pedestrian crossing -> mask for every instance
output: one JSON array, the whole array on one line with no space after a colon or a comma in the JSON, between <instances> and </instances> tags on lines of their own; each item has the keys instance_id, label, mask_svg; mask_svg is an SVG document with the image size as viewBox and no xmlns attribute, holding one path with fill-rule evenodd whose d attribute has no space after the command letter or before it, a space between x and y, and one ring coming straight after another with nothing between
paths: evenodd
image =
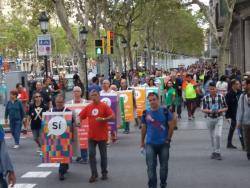
<instances>
[{"instance_id":1,"label":"pedestrian crossing","mask_svg":"<svg viewBox=\"0 0 250 188\"><path fill-rule=\"evenodd\" d=\"M40 164L36 167L40 169L36 171L31 171L27 172L21 176L21 179L29 179L29 180L46 178L53 173L51 172L53 171L42 171L42 169L47 168L58 168L60 164L58 163L42 163ZM13 187L16 188L34 188L38 186L37 184L31 183L18 183Z\"/></svg>"},{"instance_id":2,"label":"pedestrian crossing","mask_svg":"<svg viewBox=\"0 0 250 188\"><path fill-rule=\"evenodd\" d=\"M23 133L20 137L22 139L32 138L33 137L32 132L28 132L25 136ZM12 139L12 134L10 133L6 133L5 136L5 140L9 140Z\"/></svg>"}]
</instances>

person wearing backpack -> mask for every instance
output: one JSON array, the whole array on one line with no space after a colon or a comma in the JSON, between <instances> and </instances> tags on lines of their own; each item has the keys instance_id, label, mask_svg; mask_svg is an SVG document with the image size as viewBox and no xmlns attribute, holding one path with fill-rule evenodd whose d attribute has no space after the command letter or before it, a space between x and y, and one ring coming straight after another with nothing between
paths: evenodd
<instances>
[{"instance_id":1,"label":"person wearing backpack","mask_svg":"<svg viewBox=\"0 0 250 188\"><path fill-rule=\"evenodd\" d=\"M249 161L250 159L250 79L249 77L246 81L246 89L245 93L242 94L239 99L237 111L236 120L237 124L237 128L243 128L243 135L245 143L245 149L247 153L247 157Z\"/></svg>"},{"instance_id":2,"label":"person wearing backpack","mask_svg":"<svg viewBox=\"0 0 250 188\"><path fill-rule=\"evenodd\" d=\"M157 188L157 175L156 171L157 165L157 157L159 158L160 168L160 188L166 188L167 186L168 167L169 153L170 144L174 129L175 123L172 113L168 111L168 109L160 106L160 102L158 94L152 92L148 94L148 98L150 105L150 110L144 111L142 118L141 141L141 149L145 149L146 155L146 159L148 179L148 188ZM144 142L146 137L146 143Z\"/></svg>"}]
</instances>

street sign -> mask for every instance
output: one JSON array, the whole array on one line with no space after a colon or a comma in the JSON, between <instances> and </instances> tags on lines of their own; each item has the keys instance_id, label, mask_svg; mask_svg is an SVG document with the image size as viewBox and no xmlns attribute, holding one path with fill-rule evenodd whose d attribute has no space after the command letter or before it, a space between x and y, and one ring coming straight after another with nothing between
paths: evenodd
<instances>
[{"instance_id":1,"label":"street sign","mask_svg":"<svg viewBox=\"0 0 250 188\"><path fill-rule=\"evenodd\" d=\"M0 68L3 64L3 59L1 55L0 56Z\"/></svg>"},{"instance_id":2,"label":"street sign","mask_svg":"<svg viewBox=\"0 0 250 188\"><path fill-rule=\"evenodd\" d=\"M41 56L50 56L51 54L51 38L49 34L45 34L47 35L39 35L37 40L38 48L38 55Z\"/></svg>"}]
</instances>

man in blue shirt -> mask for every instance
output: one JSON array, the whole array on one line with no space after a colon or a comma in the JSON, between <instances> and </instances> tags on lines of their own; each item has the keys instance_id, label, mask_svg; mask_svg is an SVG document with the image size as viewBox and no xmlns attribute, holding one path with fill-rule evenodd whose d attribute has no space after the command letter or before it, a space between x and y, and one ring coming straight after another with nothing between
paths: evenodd
<instances>
[{"instance_id":1,"label":"man in blue shirt","mask_svg":"<svg viewBox=\"0 0 250 188\"><path fill-rule=\"evenodd\" d=\"M97 77L93 77L92 80L92 84L91 84L88 86L88 90L89 94L92 90L95 90L99 92L102 90L100 86L99 85L99 81Z\"/></svg>"},{"instance_id":2,"label":"man in blue shirt","mask_svg":"<svg viewBox=\"0 0 250 188\"><path fill-rule=\"evenodd\" d=\"M150 110L145 110L142 117L141 148L145 148L146 154L146 159L148 178L148 188L157 188L157 176L156 172L157 162L157 155L160 163L160 179L161 183L160 184L161 188L166 188L167 184L168 168L169 152L170 144L174 129L175 125L175 120L174 122L173 114L169 112L166 108L160 107L160 103L158 94L154 93L149 93L148 98L150 105ZM146 145L145 142L145 136L146 138Z\"/></svg>"}]
</instances>

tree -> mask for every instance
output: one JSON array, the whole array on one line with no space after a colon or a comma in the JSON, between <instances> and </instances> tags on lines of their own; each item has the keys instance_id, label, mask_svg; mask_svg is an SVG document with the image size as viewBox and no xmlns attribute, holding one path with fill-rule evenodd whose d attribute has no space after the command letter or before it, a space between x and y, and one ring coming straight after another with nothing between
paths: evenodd
<instances>
[{"instance_id":1,"label":"tree","mask_svg":"<svg viewBox=\"0 0 250 188\"><path fill-rule=\"evenodd\" d=\"M218 56L219 75L223 75L225 71L225 65L230 63L229 62L228 55L229 38L230 28L233 20L234 10L236 2L236 0L223 0L223 1L226 6L225 5L226 12L223 30L221 31L218 30L216 24L216 19L211 15L209 7L199 0L188 0L190 1L184 3L184 5L188 6L192 4L195 4L199 6L201 11L204 15L209 24L211 33L212 34L219 51Z\"/></svg>"}]
</instances>

